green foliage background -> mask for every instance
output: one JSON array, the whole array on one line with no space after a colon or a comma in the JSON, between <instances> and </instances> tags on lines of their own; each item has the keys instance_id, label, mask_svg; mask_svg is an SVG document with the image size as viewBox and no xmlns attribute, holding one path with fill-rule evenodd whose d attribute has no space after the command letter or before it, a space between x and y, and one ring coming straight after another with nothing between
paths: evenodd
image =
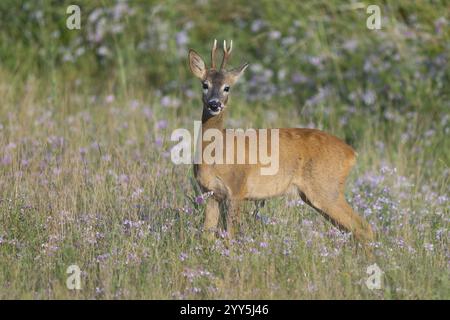
<instances>
[{"instance_id":1,"label":"green foliage background","mask_svg":"<svg viewBox=\"0 0 450 320\"><path fill-rule=\"evenodd\" d=\"M449 298L449 224L450 99L449 80L450 37L448 1L270 1L208 0L186 1L24 1L2 0L0 10L0 298L325 298L384 299ZM317 127L347 140L360 154L349 185L348 197L354 207L371 222L381 237L375 245L376 261L385 274L383 291L369 291L364 285L368 261L356 252L355 246L308 208L282 199L271 201L263 213L272 223L266 224L248 215L242 227L242 235L233 247L227 248L220 237L213 245L199 240L204 210L189 167L175 166L169 160L171 129L189 127L201 116L200 86L187 67L187 50L192 47L208 60L212 40L234 39L232 65L251 62L244 79L233 89L228 122L229 127ZM73 293L65 288L66 266L75 263L83 269L83 291ZM81 7L81 30L66 29L67 7L73 3ZM374 3L381 7L381 30L368 30L366 7Z\"/></svg>"}]
</instances>

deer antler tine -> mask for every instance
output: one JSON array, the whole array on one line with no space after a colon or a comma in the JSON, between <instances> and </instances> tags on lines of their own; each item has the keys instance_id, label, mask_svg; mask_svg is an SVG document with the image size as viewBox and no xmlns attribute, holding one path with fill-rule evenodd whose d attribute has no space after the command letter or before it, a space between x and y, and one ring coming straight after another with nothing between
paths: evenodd
<instances>
[{"instance_id":1,"label":"deer antler tine","mask_svg":"<svg viewBox=\"0 0 450 320\"><path fill-rule=\"evenodd\" d=\"M228 48L227 49L226 40L224 40L223 45L223 52L224 50L223 58L220 69L221 71L224 68L228 60L232 50L232 40L230 40L230 47Z\"/></svg>"},{"instance_id":2,"label":"deer antler tine","mask_svg":"<svg viewBox=\"0 0 450 320\"><path fill-rule=\"evenodd\" d=\"M215 38L211 52L211 69L215 69L216 68L215 61L216 52L217 46L217 41Z\"/></svg>"}]
</instances>

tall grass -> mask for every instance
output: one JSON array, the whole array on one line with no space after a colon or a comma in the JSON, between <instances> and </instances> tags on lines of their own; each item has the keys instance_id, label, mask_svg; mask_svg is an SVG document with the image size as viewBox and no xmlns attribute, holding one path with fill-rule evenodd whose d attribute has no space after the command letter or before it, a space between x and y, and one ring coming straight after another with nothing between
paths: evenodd
<instances>
[{"instance_id":1,"label":"tall grass","mask_svg":"<svg viewBox=\"0 0 450 320\"><path fill-rule=\"evenodd\" d=\"M0 12L0 298L103 298L107 299L148 298L269 298L428 299L449 298L449 108L449 27L445 2L398 2L382 5L382 30L371 31L366 28L366 12L338 1L260 1L253 3L237 1L153 2L82 2L82 30L65 30L66 7L71 1L32 1L21 3L1 1ZM186 48L193 47L206 58L213 38L234 40L235 50L232 62L237 65L247 59L251 64L245 79L233 89L228 122L229 127L317 127L343 138L359 152L358 162L348 183L348 198L354 208L368 219L380 237L374 245L375 261L384 272L382 290L369 290L365 284L369 262L348 235L337 230L297 199L272 199L262 211L263 220L252 217L253 203L246 204L245 217L237 241L228 248L221 236L212 244L200 240L204 206L189 166L175 166L170 160L170 133L177 127L191 128L201 115L200 86L187 71ZM72 291L66 288L67 266L77 264L82 271L82 290Z\"/></svg>"}]
</instances>

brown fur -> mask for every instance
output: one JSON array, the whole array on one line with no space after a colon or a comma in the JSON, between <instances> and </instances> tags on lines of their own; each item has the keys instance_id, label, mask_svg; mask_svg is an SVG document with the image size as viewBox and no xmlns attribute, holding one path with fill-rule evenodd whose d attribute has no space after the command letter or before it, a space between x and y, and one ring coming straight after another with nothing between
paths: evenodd
<instances>
[{"instance_id":1,"label":"brown fur","mask_svg":"<svg viewBox=\"0 0 450 320\"><path fill-rule=\"evenodd\" d=\"M214 196L207 201L204 229L209 238L213 235L212 231L216 229L219 217L219 202L228 202L227 225L228 237L233 237L235 224L239 219L239 205L241 201L266 199L295 192L309 205L323 215L335 225L345 230L352 232L357 239L364 242L373 240L374 235L370 226L365 220L352 210L345 199L344 194L345 182L350 170L356 161L356 153L351 147L338 138L316 129L282 128L279 132L279 169L276 175L260 175L260 164L194 164L194 173L197 181L204 191L214 191ZM199 55L191 50L189 54L190 67L194 74L204 82L210 83L210 87L203 97L204 106L202 120L203 133L210 128L218 129L223 131L224 147L226 144L226 136L223 126L228 94L220 91L224 84L231 85L235 83L245 69L246 65L231 71L211 69L207 70L203 61ZM207 107L207 102L211 97L218 98L224 106L224 110L216 115L211 115ZM204 147L211 142L203 142Z\"/></svg>"}]
</instances>

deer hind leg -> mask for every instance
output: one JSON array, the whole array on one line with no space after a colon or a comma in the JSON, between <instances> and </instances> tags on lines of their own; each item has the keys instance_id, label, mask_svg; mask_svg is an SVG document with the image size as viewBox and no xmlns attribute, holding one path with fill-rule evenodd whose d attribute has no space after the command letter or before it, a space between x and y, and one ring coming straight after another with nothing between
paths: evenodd
<instances>
[{"instance_id":1,"label":"deer hind leg","mask_svg":"<svg viewBox=\"0 0 450 320\"><path fill-rule=\"evenodd\" d=\"M325 215L338 227L352 233L356 240L360 241L361 243L366 244L374 240L374 234L368 222L354 211L350 206L342 195L338 201L334 203L327 207L324 211Z\"/></svg>"},{"instance_id":2,"label":"deer hind leg","mask_svg":"<svg viewBox=\"0 0 450 320\"><path fill-rule=\"evenodd\" d=\"M351 232L356 239L364 244L373 240L374 236L373 232L368 222L356 213L349 205L345 199L343 192L340 189L338 185L336 188L327 188L327 190L317 188L304 188L300 194L303 200L309 205L315 209L338 228Z\"/></svg>"},{"instance_id":3,"label":"deer hind leg","mask_svg":"<svg viewBox=\"0 0 450 320\"><path fill-rule=\"evenodd\" d=\"M300 189L300 195L305 202L315 209L336 226L352 233L356 240L365 243L374 239L373 231L367 221L360 216L350 207L345 198L344 193L346 179L351 168L355 162L355 155L352 153L347 155L336 163L341 163L341 166L330 166L328 162L317 163L311 160L306 161L301 171L302 175L298 177L292 182Z\"/></svg>"},{"instance_id":4,"label":"deer hind leg","mask_svg":"<svg viewBox=\"0 0 450 320\"><path fill-rule=\"evenodd\" d=\"M212 198L207 199L207 200L205 212L205 218L203 231L203 235L205 239L209 240L213 240L215 236L215 232L217 228L218 223L220 214L219 204L218 201L213 198Z\"/></svg>"},{"instance_id":5,"label":"deer hind leg","mask_svg":"<svg viewBox=\"0 0 450 320\"><path fill-rule=\"evenodd\" d=\"M361 242L365 243L374 241L375 237L374 233L369 223L362 217L354 211L348 203L343 195L342 195L337 205L331 211L335 214L338 212L344 212L345 216L349 218L351 222L350 227L346 228L353 233L356 239L357 239Z\"/></svg>"},{"instance_id":6,"label":"deer hind leg","mask_svg":"<svg viewBox=\"0 0 450 320\"><path fill-rule=\"evenodd\" d=\"M231 199L228 204L227 216L226 220L227 228L227 234L229 239L233 239L235 235L235 229L236 225L240 222L240 201L232 199Z\"/></svg>"}]
</instances>

